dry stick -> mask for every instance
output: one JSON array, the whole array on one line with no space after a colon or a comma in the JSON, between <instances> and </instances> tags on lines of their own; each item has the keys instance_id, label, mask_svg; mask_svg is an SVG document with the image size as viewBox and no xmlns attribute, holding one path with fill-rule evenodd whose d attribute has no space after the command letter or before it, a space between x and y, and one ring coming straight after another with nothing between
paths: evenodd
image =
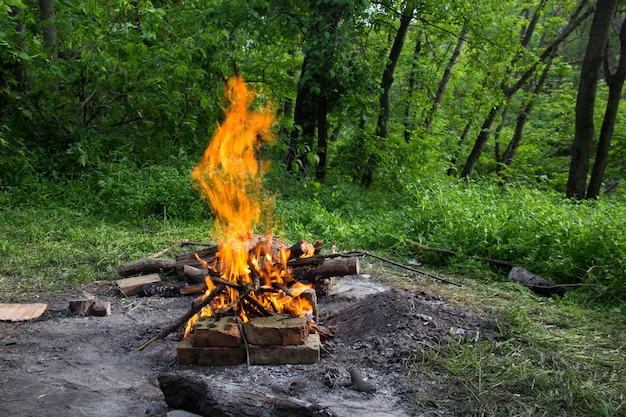
<instances>
[{"instance_id":1,"label":"dry stick","mask_svg":"<svg viewBox=\"0 0 626 417\"><path fill-rule=\"evenodd\" d=\"M420 249L427 251L431 251L447 255L452 256L458 255L458 252L446 249L436 248L429 247L424 245L417 242L406 239L406 242L414 245ZM508 266L513 267L518 265L511 262L504 260L482 257L475 257L475 259L488 262L499 265Z\"/></svg>"},{"instance_id":2,"label":"dry stick","mask_svg":"<svg viewBox=\"0 0 626 417\"><path fill-rule=\"evenodd\" d=\"M152 254L147 257L149 258L158 258L174 249L181 247L186 243L189 242L185 239L179 242L175 243L168 247L158 252Z\"/></svg>"},{"instance_id":3,"label":"dry stick","mask_svg":"<svg viewBox=\"0 0 626 417\"><path fill-rule=\"evenodd\" d=\"M204 307L209 304L212 300L224 290L224 285L220 284L215 288L200 302L192 306L190 310L184 315L179 318L176 322L165 329L140 346L133 350L134 353L141 351L157 340L162 340L171 333L178 330L183 325L187 322Z\"/></svg>"},{"instance_id":4,"label":"dry stick","mask_svg":"<svg viewBox=\"0 0 626 417\"><path fill-rule=\"evenodd\" d=\"M419 274L424 275L437 280L460 287L462 287L462 285L458 283L442 278L433 274L410 267L404 265L383 257L378 256L367 252L352 251L347 253L359 256L361 255L368 256L375 258L388 263L397 267Z\"/></svg>"}]
</instances>

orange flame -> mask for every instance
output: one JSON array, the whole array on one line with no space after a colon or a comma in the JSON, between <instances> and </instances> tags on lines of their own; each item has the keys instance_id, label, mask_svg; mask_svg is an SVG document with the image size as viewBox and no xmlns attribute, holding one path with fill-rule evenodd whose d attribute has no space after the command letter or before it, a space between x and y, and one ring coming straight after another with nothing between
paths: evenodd
<instances>
[{"instance_id":1,"label":"orange flame","mask_svg":"<svg viewBox=\"0 0 626 417\"><path fill-rule=\"evenodd\" d=\"M263 219L269 218L273 204L273 199L264 195L262 178L268 166L258 160L259 148L266 142L270 143L273 139L270 129L273 121L271 104L257 110L251 110L255 97L255 92L248 89L241 76L228 80L225 96L230 103L225 119L217 128L209 145L192 173L192 177L200 187L203 198L209 199L215 218L213 237L219 242L216 265L205 265L208 269L219 270L221 278L243 287L251 285L268 291L249 294L252 298L269 311L288 312L293 315L303 315L313 310L310 302L296 297L302 291L295 288L286 295L285 291L276 291L275 287L287 285L286 278L290 273L287 267L288 253L282 249L279 254L271 250L271 237L262 243L257 243L252 252L249 247L253 232ZM227 292L202 310L200 316L211 316L219 308L225 308L241 295L236 289L227 286ZM198 315L188 322L185 335L191 331ZM207 277L207 294L215 287L211 279ZM244 321L248 320L246 313L240 309L236 311Z\"/></svg>"}]
</instances>

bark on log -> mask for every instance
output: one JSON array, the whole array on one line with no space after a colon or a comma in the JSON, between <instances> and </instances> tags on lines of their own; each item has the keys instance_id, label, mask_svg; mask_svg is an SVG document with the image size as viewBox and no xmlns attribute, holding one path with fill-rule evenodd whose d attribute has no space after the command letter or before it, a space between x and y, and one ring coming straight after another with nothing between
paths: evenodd
<instances>
[{"instance_id":1,"label":"bark on log","mask_svg":"<svg viewBox=\"0 0 626 417\"><path fill-rule=\"evenodd\" d=\"M174 259L166 258L154 258L147 257L122 265L116 269L118 274L123 277L127 277L162 272L167 274L173 272L176 268L176 262Z\"/></svg>"},{"instance_id":2,"label":"bark on log","mask_svg":"<svg viewBox=\"0 0 626 417\"><path fill-rule=\"evenodd\" d=\"M298 417L336 417L335 413L330 409L317 404L262 389L251 384L241 384L220 380L187 371L177 371L160 374L158 378L160 387L170 408L180 409L208 417L251 417L255 416Z\"/></svg>"},{"instance_id":3,"label":"bark on log","mask_svg":"<svg viewBox=\"0 0 626 417\"><path fill-rule=\"evenodd\" d=\"M203 268L199 268L189 265L183 265L183 273L185 278L187 282L199 284L205 283L205 277L209 275L209 271Z\"/></svg>"},{"instance_id":4,"label":"bark on log","mask_svg":"<svg viewBox=\"0 0 626 417\"><path fill-rule=\"evenodd\" d=\"M336 277L350 275L358 275L360 270L359 263L359 258L355 257L336 257L323 260L321 263L317 260L311 261L311 266L307 266L304 261L312 258L306 258L302 259L299 266L293 268L292 273L295 279L302 282L315 282L324 278Z\"/></svg>"},{"instance_id":5,"label":"bark on log","mask_svg":"<svg viewBox=\"0 0 626 417\"><path fill-rule=\"evenodd\" d=\"M513 267L508 276L509 280L516 282L528 288L537 294L548 297L556 295L562 298L565 294L565 288L562 286L553 284L542 277L534 274L526 269L519 267Z\"/></svg>"}]
</instances>

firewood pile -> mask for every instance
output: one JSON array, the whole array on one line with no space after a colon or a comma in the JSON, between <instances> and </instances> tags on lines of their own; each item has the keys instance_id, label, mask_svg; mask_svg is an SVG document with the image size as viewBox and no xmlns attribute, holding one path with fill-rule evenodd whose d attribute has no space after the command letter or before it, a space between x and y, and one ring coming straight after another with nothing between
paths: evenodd
<instances>
[{"instance_id":1,"label":"firewood pile","mask_svg":"<svg viewBox=\"0 0 626 417\"><path fill-rule=\"evenodd\" d=\"M118 266L117 271L121 278L117 282L120 291L125 295L151 295L171 296L201 293L207 290L206 279L208 278L216 284L222 282L220 268L217 264L217 254L220 246L183 240L161 251L140 259ZM271 239L272 251L284 250L290 254L285 266L291 270L291 283L298 282L312 284L318 294L325 295L332 285L332 278L359 274L359 258L352 253L339 253L321 254L323 243L317 240L313 244L302 240L290 246L278 239ZM260 246L268 243L268 237L255 236L248 243L250 253L259 250ZM173 250L188 246L206 246L202 249L183 253L171 258L162 257ZM179 285L162 285L161 276L174 277L179 281ZM218 266L213 268L207 268L211 265Z\"/></svg>"},{"instance_id":2,"label":"firewood pile","mask_svg":"<svg viewBox=\"0 0 626 417\"><path fill-rule=\"evenodd\" d=\"M320 240L312 243L302 240L290 246L281 240L255 235L243 243L248 254L248 262L240 275L232 275L233 267L220 251L223 245L205 245L202 249L180 254L171 259L161 257L173 249L196 244L185 241L180 242L162 251L119 267L117 272L124 278L117 281L120 291L127 295L153 295L170 296L202 293L193 300L190 310L171 325L135 350L139 352L156 340L161 340L171 333L185 328L185 337L197 330L200 334L207 328L220 327L220 320L236 317L237 323L246 324L248 336L255 325L246 323L251 320L266 318L275 319L271 327L283 333L280 337L287 339L282 320L289 317L305 317L305 333L314 328L317 317L317 293L325 294L332 285L332 278L359 274L359 258L353 255L339 253L321 254L323 244ZM219 330L210 330L208 337L227 342L225 346L206 343L207 335L197 336L178 348L179 356L184 362L214 364L208 358L215 356L213 350L219 350L222 357L231 343L232 334L225 334ZM290 345L305 345L310 338L304 337L296 343L281 342L272 357L284 356ZM174 276L180 281L181 285L161 285L160 274ZM237 326L237 337L247 345L242 326ZM258 361L267 361L266 355L270 348L263 348ZM198 324L198 320L207 317L212 321ZM262 346L272 346L269 342ZM237 345L239 353L242 346Z\"/></svg>"}]
</instances>

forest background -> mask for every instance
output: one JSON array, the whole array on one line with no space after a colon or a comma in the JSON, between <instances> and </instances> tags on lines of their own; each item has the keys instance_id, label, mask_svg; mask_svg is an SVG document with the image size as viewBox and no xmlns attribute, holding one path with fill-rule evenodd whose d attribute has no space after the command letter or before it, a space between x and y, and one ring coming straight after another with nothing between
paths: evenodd
<instances>
[{"instance_id":1,"label":"forest background","mask_svg":"<svg viewBox=\"0 0 626 417\"><path fill-rule=\"evenodd\" d=\"M619 1L372 1L343 0L297 1L35 1L1 0L0 5L0 203L5 223L3 281L32 290L68 281L80 282L108 275L107 267L123 262L115 252L61 274L50 255L15 256L16 246L25 233L18 219L62 218L69 222L119 222L145 227L146 222L202 223L212 217L189 176L223 114L225 81L238 73L258 92L259 103L272 102L277 116L275 146L262 148L262 156L273 162L265 184L276 193L280 233L292 239L321 239L345 249L357 248L381 252L398 259L413 258L454 271L480 271L498 281L503 274L475 260L476 255L515 262L557 283L585 283L571 294L582 303L624 312L626 260L625 214L626 122L619 108L626 69L626 29ZM417 251L405 239L460 252L453 258Z\"/></svg>"}]
</instances>

